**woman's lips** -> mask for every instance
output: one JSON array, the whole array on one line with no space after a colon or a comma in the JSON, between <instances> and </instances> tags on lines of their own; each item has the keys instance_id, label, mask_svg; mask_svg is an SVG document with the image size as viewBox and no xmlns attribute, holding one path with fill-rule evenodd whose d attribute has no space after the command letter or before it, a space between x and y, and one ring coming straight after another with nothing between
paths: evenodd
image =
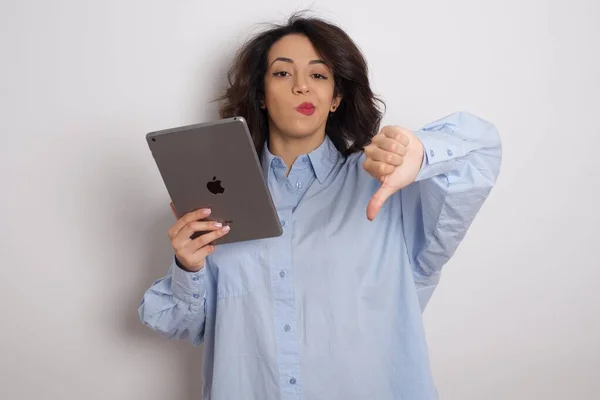
<instances>
[{"instance_id":1,"label":"woman's lips","mask_svg":"<svg viewBox=\"0 0 600 400\"><path fill-rule=\"evenodd\" d=\"M311 103L306 102L301 104L295 109L299 112L305 115L311 116L310 115L314 114L315 110L315 106Z\"/></svg>"}]
</instances>

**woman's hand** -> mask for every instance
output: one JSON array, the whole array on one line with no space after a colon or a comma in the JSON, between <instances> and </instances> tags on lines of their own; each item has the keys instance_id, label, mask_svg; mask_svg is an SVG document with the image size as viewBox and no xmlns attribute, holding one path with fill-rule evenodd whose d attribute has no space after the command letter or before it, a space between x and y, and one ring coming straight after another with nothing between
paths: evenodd
<instances>
[{"instance_id":1,"label":"woman's hand","mask_svg":"<svg viewBox=\"0 0 600 400\"><path fill-rule=\"evenodd\" d=\"M424 155L424 149L420 140L409 130L396 126L385 126L373 139L371 143L365 149L366 156L363 167L370 175L379 180L382 186L373 196L367 208L367 216L369 220L373 220L386 200L394 193L414 182L420 171Z\"/></svg>"},{"instance_id":2,"label":"woman's hand","mask_svg":"<svg viewBox=\"0 0 600 400\"><path fill-rule=\"evenodd\" d=\"M186 269L193 272L197 272L203 268L205 264L205 257L215 250L215 246L210 244L215 240L225 235L229 232L229 226L222 227L220 223L209 221L202 221L210 215L210 209L201 209L189 213L178 219L176 223L169 228L168 234L178 262ZM210 232L193 239L190 237L196 232ZM176 218L178 217L171 202L171 208Z\"/></svg>"}]
</instances>

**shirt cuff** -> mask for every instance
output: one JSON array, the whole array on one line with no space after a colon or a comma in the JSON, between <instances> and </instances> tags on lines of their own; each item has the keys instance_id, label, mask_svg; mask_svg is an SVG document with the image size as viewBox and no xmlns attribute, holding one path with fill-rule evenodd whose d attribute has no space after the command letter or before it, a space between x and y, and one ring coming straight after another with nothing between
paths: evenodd
<instances>
[{"instance_id":1,"label":"shirt cuff","mask_svg":"<svg viewBox=\"0 0 600 400\"><path fill-rule=\"evenodd\" d=\"M451 171L457 158L462 157L465 153L460 143L457 143L456 139L452 140L447 133L439 131L427 131L421 130L414 133L422 143L424 148L424 157L421 169L415 181L424 180L439 175L445 174Z\"/></svg>"},{"instance_id":2,"label":"shirt cuff","mask_svg":"<svg viewBox=\"0 0 600 400\"><path fill-rule=\"evenodd\" d=\"M175 256L171 267L172 271L172 287L171 287L174 297L188 304L195 305L200 305L204 301L205 295L205 270L206 266L196 272L189 272L182 269L176 264Z\"/></svg>"}]
</instances>

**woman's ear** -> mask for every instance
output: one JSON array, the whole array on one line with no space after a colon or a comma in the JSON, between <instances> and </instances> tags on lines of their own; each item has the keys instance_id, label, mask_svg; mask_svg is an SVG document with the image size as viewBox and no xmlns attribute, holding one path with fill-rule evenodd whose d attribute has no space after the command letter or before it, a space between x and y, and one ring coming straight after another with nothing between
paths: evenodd
<instances>
[{"instance_id":1,"label":"woman's ear","mask_svg":"<svg viewBox=\"0 0 600 400\"><path fill-rule=\"evenodd\" d=\"M333 99L330 109L330 112L335 112L335 111L339 106L342 100L342 96L340 94Z\"/></svg>"}]
</instances>

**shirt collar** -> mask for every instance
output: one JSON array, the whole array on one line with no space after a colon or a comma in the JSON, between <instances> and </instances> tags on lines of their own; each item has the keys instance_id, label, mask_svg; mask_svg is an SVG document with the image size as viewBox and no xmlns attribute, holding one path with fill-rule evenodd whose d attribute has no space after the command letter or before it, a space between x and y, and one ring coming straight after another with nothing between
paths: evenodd
<instances>
[{"instance_id":1,"label":"shirt collar","mask_svg":"<svg viewBox=\"0 0 600 400\"><path fill-rule=\"evenodd\" d=\"M299 156L300 160L308 158L309 159L318 181L322 184L329 175L338 161L340 154L327 134L324 141L316 149L309 153ZM262 162L263 172L266 180L268 175L269 169L273 167L275 163L281 162L281 165L283 165L281 158L272 154L268 148L267 142L265 141L262 154Z\"/></svg>"}]
</instances>

